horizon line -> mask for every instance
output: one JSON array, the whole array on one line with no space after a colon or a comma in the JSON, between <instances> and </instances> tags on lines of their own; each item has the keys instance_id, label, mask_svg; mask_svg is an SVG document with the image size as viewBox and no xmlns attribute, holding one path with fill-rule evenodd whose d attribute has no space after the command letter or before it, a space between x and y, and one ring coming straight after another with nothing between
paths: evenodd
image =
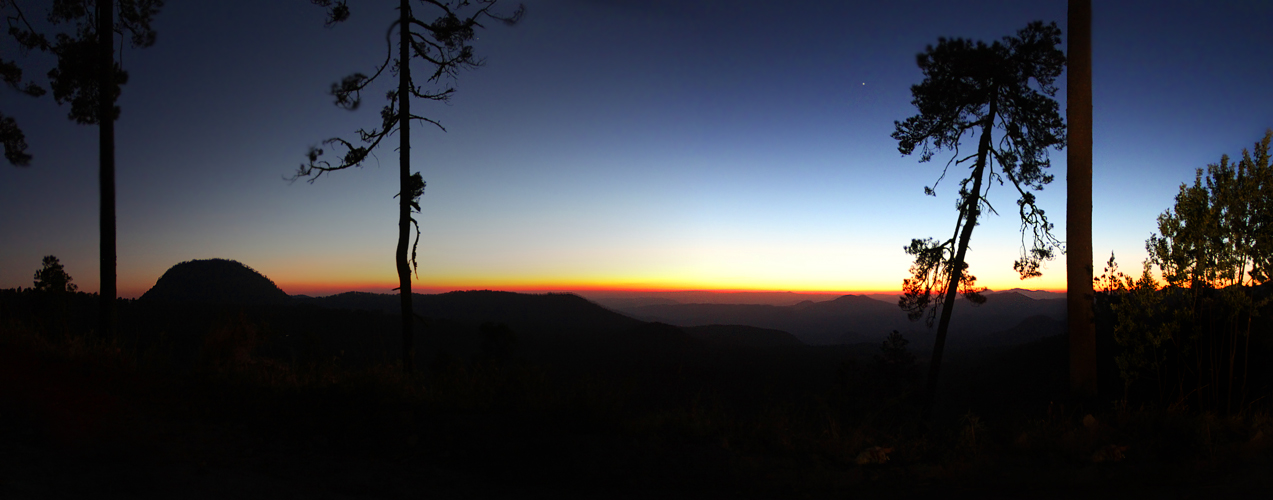
<instances>
[{"instance_id":1,"label":"horizon line","mask_svg":"<svg viewBox=\"0 0 1273 500\"><path fill-rule=\"evenodd\" d=\"M563 287L533 287L515 286L513 287L413 287L412 294L439 294L455 292L480 291L488 291L522 293L569 293L580 294L595 293L606 294L611 293L630 294L696 293L741 294L843 295L903 295L902 290L805 290L678 288L635 288ZM311 289L287 294L320 297L356 292L390 295L398 295L397 290L385 288L379 291L368 290L369 287L357 287L342 291L332 291ZM1067 289L1034 289L1019 287L1002 289L991 289L987 291L993 293L1015 290L1065 294Z\"/></svg>"},{"instance_id":2,"label":"horizon line","mask_svg":"<svg viewBox=\"0 0 1273 500\"><path fill-rule=\"evenodd\" d=\"M469 291L495 291L523 293L625 294L662 294L685 293L829 295L902 295L902 290L880 290L876 289L854 290L827 290L708 288L620 287L605 288L594 286L564 287L519 286L499 287L432 287L422 286L413 288L412 294L438 294ZM324 297L346 293L357 292L390 295L396 295L398 290L382 285L372 285L347 287L299 286L288 286L298 291L292 293L275 283L278 288L289 296L299 296ZM1063 288L1059 289L1013 287L1001 289L988 289L992 293L1015 290L1064 294L1068 291ZM144 291L131 296L127 293L120 294L119 298L136 299L143 295ZM99 291L81 289L80 292L95 294ZM20 286L6 289L28 288Z\"/></svg>"}]
</instances>

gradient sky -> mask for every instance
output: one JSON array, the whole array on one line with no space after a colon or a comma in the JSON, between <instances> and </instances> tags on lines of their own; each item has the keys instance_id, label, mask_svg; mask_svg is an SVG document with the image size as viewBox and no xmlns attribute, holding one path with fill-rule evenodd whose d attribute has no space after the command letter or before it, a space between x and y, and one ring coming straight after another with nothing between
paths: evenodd
<instances>
[{"instance_id":1,"label":"gradient sky","mask_svg":"<svg viewBox=\"0 0 1273 500\"><path fill-rule=\"evenodd\" d=\"M462 289L579 290L600 288L897 291L910 263L902 249L913 237L948 237L955 219L953 181L940 185L937 198L923 196L942 165L898 154L892 124L915 113L908 88L922 79L914 56L942 36L992 40L1014 33L1032 20L1056 21L1067 34L1065 1L981 1L805 2L634 0L532 0L520 26L491 25L476 44L487 66L460 75L452 103L412 105L447 126L449 132L414 127L412 159L429 184L422 203L419 291ZM158 43L150 49L125 51L122 62L130 73L118 126L118 292L136 298L178 261L217 257L235 259L263 272L289 293L325 294L354 289L387 293L396 283L393 259L396 232L397 152L383 147L364 169L339 172L312 183L285 183L311 144L375 125L384 89L373 91L357 113L333 107L329 84L354 71L370 72L385 54L385 29L395 14L387 2L352 2L353 19L331 30L323 27L324 12L306 0L170 2L157 18ZM1098 270L1113 250L1125 269L1137 269L1158 214L1170 207L1181 182L1192 182L1194 169L1249 148L1273 125L1273 1L1095 1L1093 25L1094 131L1094 249ZM0 167L0 287L29 286L43 255L57 254L83 291L97 291L97 128L72 124L48 96L35 100L5 90L0 105L24 127L34 160L29 168ZM1064 257L1047 264L1043 278L1020 282L1011 267L1020 246L1010 189L996 188L990 198L1005 213L976 228L969 257L972 272L990 288L1064 289ZM1055 182L1038 197L1064 238L1064 151L1052 153ZM28 74L42 75L49 60L27 59Z\"/></svg>"}]
</instances>

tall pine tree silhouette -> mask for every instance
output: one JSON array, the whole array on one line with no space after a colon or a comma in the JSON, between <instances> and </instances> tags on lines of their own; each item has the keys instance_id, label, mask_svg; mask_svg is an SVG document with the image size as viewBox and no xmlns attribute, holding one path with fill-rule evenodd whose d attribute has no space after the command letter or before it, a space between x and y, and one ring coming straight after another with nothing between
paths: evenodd
<instances>
[{"instance_id":1,"label":"tall pine tree silhouette","mask_svg":"<svg viewBox=\"0 0 1273 500\"><path fill-rule=\"evenodd\" d=\"M959 182L958 214L952 238L946 240L914 239L904 251L916 257L899 303L912 320L926 316L928 325L940 314L927 382L924 417L932 415L942 356L954 303L960 291L973 303L985 302L965 261L972 233L984 211L995 212L987 196L993 183L1004 184L1004 180L1020 194L1017 200L1023 235L1022 257L1013 265L1023 278L1039 276L1041 262L1052 257L1059 243L1051 233L1052 227L1031 191L1040 190L1054 178L1045 171L1050 165L1047 148L1064 146L1066 128L1059 114L1054 83L1066 61L1059 48L1060 29L1053 23L1034 22L1014 35L989 45L962 39L939 39L937 46L929 46L916 58L925 80L910 88L919 114L894 124L899 151L906 156L921 148L921 162L929 161L938 150L953 151L938 183L951 167L970 163L971 173ZM977 137L976 153L963 157L959 150L966 134ZM1033 242L1027 249L1023 239L1029 231ZM926 194L935 196L936 185L924 188ZM942 298L940 302L932 300L936 289Z\"/></svg>"},{"instance_id":2,"label":"tall pine tree silhouette","mask_svg":"<svg viewBox=\"0 0 1273 500\"><path fill-rule=\"evenodd\" d=\"M501 15L493 10L498 0L462 0L454 1L420 0L420 4L437 16L430 20L414 13L409 0L400 0L398 17L389 28L391 33L396 27L398 36L396 59L393 43L389 40L385 60L377 65L373 74L354 73L333 84L331 90L337 106L351 110L357 109L361 102L361 93L385 74L397 74L397 87L387 93L387 103L381 110L381 125L376 128L358 130L354 141L337 137L324 140L322 145L343 149L343 154L333 162L323 159L325 150L311 147L306 162L301 164L292 179L307 178L311 183L326 173L361 165L381 142L396 132L399 139L399 228L395 259L399 285L403 345L402 360L404 371L409 372L414 368L414 313L412 305L411 266L416 263L416 251L413 245L408 258L411 224L416 226L418 247L419 227L411 213L420 211L419 199L423 194L426 184L419 172L412 173L410 167L410 128L413 121L430 124L445 130L438 121L411 112L412 98L428 101L446 101L454 92L453 82L461 70L479 67L484 62L476 56L472 44L484 21L491 20L511 25L519 21L525 10L520 4L511 14ZM328 8L327 25L331 26L347 20L351 13L345 1L312 0L314 4ZM414 59L427 68L422 83L414 80L411 63Z\"/></svg>"},{"instance_id":3,"label":"tall pine tree silhouette","mask_svg":"<svg viewBox=\"0 0 1273 500\"><path fill-rule=\"evenodd\" d=\"M5 2L0 6L8 10L9 34L25 50L51 53L56 56L56 67L48 72L53 97L59 104L70 104L69 118L78 123L99 125L99 251L100 281L98 334L112 338L115 328L116 275L115 150L114 125L120 113L116 101L129 76L115 60L115 34L127 35L133 48L149 47L155 43L156 33L151 27L152 20L163 5L163 0L63 0L52 3L47 14L48 23L55 27L70 25L70 32L45 33L32 24L17 2ZM29 164L31 157L26 151L25 137L12 118L0 115L0 139L4 144L6 158L15 165ZM22 71L15 61L0 60L0 65L5 81L28 95L39 96L46 92L32 81L21 85Z\"/></svg>"}]
</instances>

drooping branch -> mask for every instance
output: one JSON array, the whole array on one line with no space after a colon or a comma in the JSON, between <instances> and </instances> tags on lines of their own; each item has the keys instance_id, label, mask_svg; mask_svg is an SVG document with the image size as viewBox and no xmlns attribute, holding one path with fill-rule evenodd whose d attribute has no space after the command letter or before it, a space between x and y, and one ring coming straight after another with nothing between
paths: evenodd
<instances>
[{"instance_id":1,"label":"drooping branch","mask_svg":"<svg viewBox=\"0 0 1273 500\"><path fill-rule=\"evenodd\" d=\"M520 6L509 16L499 16L491 11L495 1L480 1L481 7L464 19L457 14L454 7L468 5L434 1L423 1L441 10L440 15L433 22L425 22L411 14L405 21L395 20L386 31L386 56L371 75L356 72L331 85L331 93L337 106L349 110L355 110L360 106L362 93L382 76L387 68L394 68L395 75L407 70L408 61L393 59L393 28L409 30L406 34L411 41L408 48L412 56L433 66L426 81L436 82L457 76L459 70L476 68L483 62L475 57L470 42L475 39L475 29L483 27L481 18L492 18L512 25L522 17L525 8ZM360 166L384 138L396 132L400 117L397 108L399 89L395 88L386 92L387 104L381 111L381 126L373 129L359 129L356 133L363 146L338 138L331 138L321 142L324 146L341 148L343 153L337 162L323 160L324 148L312 147L306 154L307 159L288 180L292 181L307 176L311 183L324 173ZM346 21L350 15L343 0L311 0L314 4L328 8L327 26ZM428 90L412 83L407 88L412 97L435 101L448 101L455 91L453 86L445 86L437 90ZM445 132L445 128L438 120L411 113L409 120L430 124Z\"/></svg>"},{"instance_id":2,"label":"drooping branch","mask_svg":"<svg viewBox=\"0 0 1273 500\"><path fill-rule=\"evenodd\" d=\"M345 0L338 0L334 2L331 0L311 0L312 3L321 7L328 7L328 13L325 22L325 26L330 28L337 24L348 20L350 15L350 11Z\"/></svg>"},{"instance_id":3,"label":"drooping branch","mask_svg":"<svg viewBox=\"0 0 1273 500\"><path fill-rule=\"evenodd\" d=\"M345 149L345 153L338 164L333 165L328 161L321 158L325 152L322 148L310 147L306 155L307 163L301 163L294 175L284 178L291 183L301 178L308 178L307 183L313 183L324 174L349 168L361 166L362 162L366 159L385 137L389 135L389 130L371 137L368 146L356 146L343 138L335 137L322 141L323 146L339 145Z\"/></svg>"},{"instance_id":4,"label":"drooping branch","mask_svg":"<svg viewBox=\"0 0 1273 500\"><path fill-rule=\"evenodd\" d=\"M451 96L456 90L452 87L448 87L433 93L423 91L421 87L417 86L412 86L411 91L412 95L415 97L428 100L441 101L445 102L449 100Z\"/></svg>"},{"instance_id":5,"label":"drooping branch","mask_svg":"<svg viewBox=\"0 0 1273 500\"><path fill-rule=\"evenodd\" d=\"M0 5L12 7L15 13L7 16L8 32L19 44L20 48L25 51L35 50L44 51L49 51L52 46L45 35L34 28L28 20L17 0L11 0Z\"/></svg>"},{"instance_id":6,"label":"drooping branch","mask_svg":"<svg viewBox=\"0 0 1273 500\"><path fill-rule=\"evenodd\" d=\"M334 96L335 100L334 104L347 110L356 110L361 102L361 91L379 78L392 61L393 46L392 39L393 28L399 25L396 20L386 29L386 55L384 61L376 66L375 71L370 77L357 72L345 77L340 81L332 84L330 93ZM344 16L348 18L348 11L346 6ZM316 4L324 0L315 0ZM330 18L333 14L328 14Z\"/></svg>"}]
</instances>

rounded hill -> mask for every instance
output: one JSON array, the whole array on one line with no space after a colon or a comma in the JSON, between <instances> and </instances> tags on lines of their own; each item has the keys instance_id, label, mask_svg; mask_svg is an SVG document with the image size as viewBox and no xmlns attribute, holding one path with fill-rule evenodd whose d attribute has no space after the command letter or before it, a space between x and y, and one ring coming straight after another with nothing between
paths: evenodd
<instances>
[{"instance_id":1,"label":"rounded hill","mask_svg":"<svg viewBox=\"0 0 1273 500\"><path fill-rule=\"evenodd\" d=\"M290 297L265 276L245 265L236 261L224 259L204 259L179 263L165 272L153 287L139 298L144 301L167 302L234 304L279 304L289 301Z\"/></svg>"}]
</instances>

